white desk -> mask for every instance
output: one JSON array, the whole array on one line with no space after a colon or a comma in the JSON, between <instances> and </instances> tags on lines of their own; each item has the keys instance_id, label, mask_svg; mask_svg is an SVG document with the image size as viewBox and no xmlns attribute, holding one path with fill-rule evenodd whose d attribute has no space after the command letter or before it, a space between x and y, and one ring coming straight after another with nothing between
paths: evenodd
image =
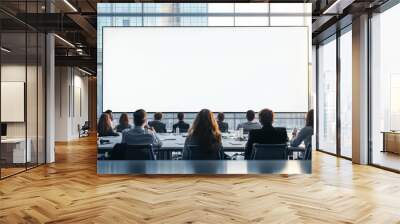
<instances>
[{"instance_id":1,"label":"white desk","mask_svg":"<svg viewBox=\"0 0 400 224\"><path fill-rule=\"evenodd\" d=\"M2 154L2 158L6 160L6 163L20 163L31 162L31 139L19 138L7 138L1 140ZM25 150L26 147L26 152ZM11 156L12 153L12 158Z\"/></svg>"},{"instance_id":2,"label":"white desk","mask_svg":"<svg viewBox=\"0 0 400 224\"><path fill-rule=\"evenodd\" d=\"M157 134L158 138L162 141L162 145L160 149L157 150L160 156L161 161L165 158L170 158L170 153L174 151L179 151L183 150L185 141L187 134L178 135L170 133L163 134ZM223 133L222 140L223 149L225 153L231 156L238 152L243 153L245 150L247 140L239 140L235 138L233 134L227 134ZM121 142L122 136L111 136L109 137L100 137L99 140L107 140L110 142L103 144L98 143L98 154L101 155L107 152L111 152L113 148L116 144ZM292 154L294 152L304 152L304 144L299 147L288 147L288 153Z\"/></svg>"}]
</instances>

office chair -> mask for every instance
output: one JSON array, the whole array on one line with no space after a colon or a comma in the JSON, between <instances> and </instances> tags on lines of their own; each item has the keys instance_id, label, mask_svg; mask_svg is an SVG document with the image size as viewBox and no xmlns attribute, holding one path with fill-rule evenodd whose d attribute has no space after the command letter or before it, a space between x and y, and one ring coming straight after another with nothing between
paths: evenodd
<instances>
[{"instance_id":1,"label":"office chair","mask_svg":"<svg viewBox=\"0 0 400 224\"><path fill-rule=\"evenodd\" d=\"M253 146L252 153L250 158L253 160L286 160L288 159L287 152L287 145L285 144L262 144L255 143Z\"/></svg>"},{"instance_id":2,"label":"office chair","mask_svg":"<svg viewBox=\"0 0 400 224\"><path fill-rule=\"evenodd\" d=\"M224 154L221 148L219 148L216 150L212 151L208 151L201 148L197 145L191 145L187 146L187 151L188 155L186 159L185 157L182 159L193 160L223 160L224 158Z\"/></svg>"},{"instance_id":3,"label":"office chair","mask_svg":"<svg viewBox=\"0 0 400 224\"><path fill-rule=\"evenodd\" d=\"M151 144L143 145L130 145L123 143L119 143L114 146L112 151L111 153L110 160L155 160L154 152L153 151L153 147Z\"/></svg>"},{"instance_id":4,"label":"office chair","mask_svg":"<svg viewBox=\"0 0 400 224\"><path fill-rule=\"evenodd\" d=\"M90 125L89 121L84 121L86 122L82 125L84 126L80 126L80 124L78 124L79 139L81 137L85 137L89 136Z\"/></svg>"}]
</instances>

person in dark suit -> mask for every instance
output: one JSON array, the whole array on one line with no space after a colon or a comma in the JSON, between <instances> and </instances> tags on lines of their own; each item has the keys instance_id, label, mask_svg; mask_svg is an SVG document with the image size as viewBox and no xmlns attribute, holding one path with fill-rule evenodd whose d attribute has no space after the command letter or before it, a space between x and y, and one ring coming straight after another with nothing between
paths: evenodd
<instances>
[{"instance_id":1,"label":"person in dark suit","mask_svg":"<svg viewBox=\"0 0 400 224\"><path fill-rule=\"evenodd\" d=\"M217 117L217 121L219 128L222 133L224 133L228 132L229 127L228 124L229 123L223 122L224 120L224 113L220 112L221 113L218 113Z\"/></svg>"},{"instance_id":2,"label":"person in dark suit","mask_svg":"<svg viewBox=\"0 0 400 224\"><path fill-rule=\"evenodd\" d=\"M284 144L288 142L288 136L285 128L276 128L272 126L274 118L274 114L272 110L268 109L264 109L259 112L259 120L262 125L262 129L250 130L248 139L245 151L245 159L250 159L253 148L253 143L266 144Z\"/></svg>"},{"instance_id":3,"label":"person in dark suit","mask_svg":"<svg viewBox=\"0 0 400 224\"><path fill-rule=\"evenodd\" d=\"M149 126L153 128L157 133L165 133L167 132L166 128L166 124L162 122L161 121L163 114L160 112L158 112L154 114L154 120L149 122Z\"/></svg>"},{"instance_id":4,"label":"person in dark suit","mask_svg":"<svg viewBox=\"0 0 400 224\"><path fill-rule=\"evenodd\" d=\"M190 127L190 125L188 123L184 122L184 113L180 112L177 115L178 121L177 123L173 125L173 132L176 132L176 129L179 128L179 132L182 133L186 133Z\"/></svg>"}]
</instances>

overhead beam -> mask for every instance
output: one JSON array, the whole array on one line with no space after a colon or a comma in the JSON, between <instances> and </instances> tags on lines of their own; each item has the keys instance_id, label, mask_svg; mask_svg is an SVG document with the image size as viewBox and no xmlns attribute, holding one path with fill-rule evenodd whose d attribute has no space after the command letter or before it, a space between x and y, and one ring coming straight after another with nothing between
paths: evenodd
<instances>
[{"instance_id":1,"label":"overhead beam","mask_svg":"<svg viewBox=\"0 0 400 224\"><path fill-rule=\"evenodd\" d=\"M55 65L58 66L63 66L82 67L87 67L94 71L96 71L97 61L96 59L90 56L55 56Z\"/></svg>"},{"instance_id":2,"label":"overhead beam","mask_svg":"<svg viewBox=\"0 0 400 224\"><path fill-rule=\"evenodd\" d=\"M91 47L96 46L97 30L90 24L86 18L79 14L68 14L67 16L77 24L77 25L81 27L83 31L87 34L89 38L86 39L86 40Z\"/></svg>"}]
</instances>

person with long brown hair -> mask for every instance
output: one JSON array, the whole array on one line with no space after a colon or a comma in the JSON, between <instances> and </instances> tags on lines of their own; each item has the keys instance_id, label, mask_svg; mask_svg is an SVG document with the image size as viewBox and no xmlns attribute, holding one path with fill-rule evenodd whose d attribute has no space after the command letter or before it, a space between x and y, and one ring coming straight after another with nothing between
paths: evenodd
<instances>
[{"instance_id":1,"label":"person with long brown hair","mask_svg":"<svg viewBox=\"0 0 400 224\"><path fill-rule=\"evenodd\" d=\"M304 145L307 147L311 145L312 138L314 127L314 110L312 109L306 113L306 123L305 127L302 128L299 133L295 132L292 133L292 141L291 139L290 144L292 147L296 147L299 146L304 140Z\"/></svg>"},{"instance_id":2,"label":"person with long brown hair","mask_svg":"<svg viewBox=\"0 0 400 224\"><path fill-rule=\"evenodd\" d=\"M118 136L118 133L114 132L112 128L112 123L110 117L111 116L107 113L103 113L100 117L99 119L98 126L97 130L99 137L108 136Z\"/></svg>"},{"instance_id":3,"label":"person with long brown hair","mask_svg":"<svg viewBox=\"0 0 400 224\"><path fill-rule=\"evenodd\" d=\"M202 160L206 160L223 159L222 146L221 133L219 129L218 124L214 117L213 113L207 109L202 109L197 115L195 119L191 128L189 129L188 136L186 139L184 148L183 153L183 159ZM189 151L192 150L194 145L197 149L197 152Z\"/></svg>"},{"instance_id":4,"label":"person with long brown hair","mask_svg":"<svg viewBox=\"0 0 400 224\"><path fill-rule=\"evenodd\" d=\"M127 113L122 113L119 120L119 124L116 127L116 131L118 132L122 132L122 131L127 129L131 129L133 127L129 124L129 120L128 115Z\"/></svg>"}]
</instances>

